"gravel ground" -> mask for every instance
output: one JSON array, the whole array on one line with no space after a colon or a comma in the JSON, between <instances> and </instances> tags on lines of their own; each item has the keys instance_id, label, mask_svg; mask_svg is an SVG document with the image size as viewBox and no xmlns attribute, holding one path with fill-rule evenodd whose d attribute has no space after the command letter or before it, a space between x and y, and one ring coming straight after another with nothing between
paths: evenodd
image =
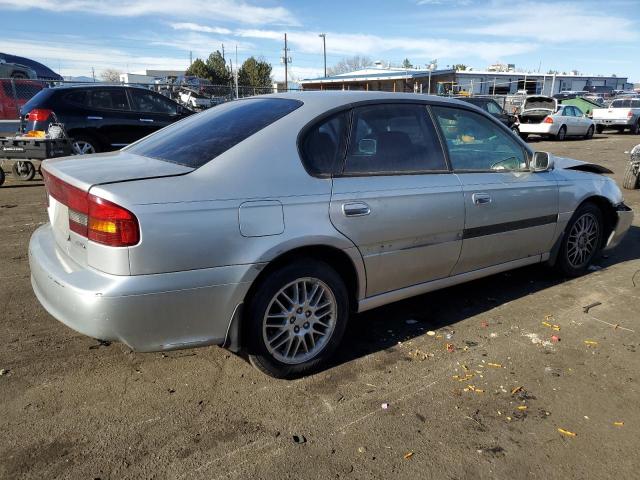
<instances>
[{"instance_id":1,"label":"gravel ground","mask_svg":"<svg viewBox=\"0 0 640 480\"><path fill-rule=\"evenodd\" d=\"M119 343L104 347L57 322L38 305L29 283L27 244L31 232L46 220L42 182L19 183L10 179L0 190L0 369L0 432L0 478L172 479L261 478L267 479L336 478L504 479L523 478L637 478L640 443L639 347L640 272L640 218L621 246L586 276L565 282L540 266L521 269L393 304L352 318L346 341L333 368L298 381L274 381L250 367L244 360L217 347L153 354L133 353ZM614 170L619 183L632 146L640 141L638 136L610 134L589 141L531 142L534 148L602 164ZM640 212L640 191L626 192L627 203ZM601 302L585 314L584 305Z\"/></svg>"}]
</instances>

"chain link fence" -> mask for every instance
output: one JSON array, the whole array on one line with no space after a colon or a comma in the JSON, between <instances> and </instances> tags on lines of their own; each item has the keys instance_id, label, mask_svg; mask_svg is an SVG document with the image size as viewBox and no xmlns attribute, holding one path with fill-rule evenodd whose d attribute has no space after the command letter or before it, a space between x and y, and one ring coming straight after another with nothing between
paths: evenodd
<instances>
[{"instance_id":1,"label":"chain link fence","mask_svg":"<svg viewBox=\"0 0 640 480\"><path fill-rule=\"evenodd\" d=\"M44 89L67 85L73 85L80 86L85 85L94 87L105 86L130 86L148 89L158 93L196 111L208 108L234 99L274 93L278 90L274 87L261 87L226 85L215 85L204 83L192 82L188 84L170 83L119 83L58 81L54 82L35 80L8 78L10 79L0 79L0 121L18 121L20 108L39 92ZM491 98L495 100L501 107L510 112L517 106L514 102L514 95L473 95L473 97ZM448 93L442 96L464 98L464 96ZM294 89L290 88L289 91L300 91L303 89Z\"/></svg>"}]
</instances>

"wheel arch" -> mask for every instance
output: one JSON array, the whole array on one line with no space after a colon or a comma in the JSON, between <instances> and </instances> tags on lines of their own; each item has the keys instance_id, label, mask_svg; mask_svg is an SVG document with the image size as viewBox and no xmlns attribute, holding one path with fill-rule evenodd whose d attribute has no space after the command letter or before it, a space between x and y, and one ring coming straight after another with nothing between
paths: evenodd
<instances>
[{"instance_id":1,"label":"wheel arch","mask_svg":"<svg viewBox=\"0 0 640 480\"><path fill-rule=\"evenodd\" d=\"M364 266L361 262L357 262L358 258L342 249L326 244L314 244L295 247L280 253L268 262L253 281L245 297L245 304L264 280L270 273L287 264L304 258L308 258L323 261L330 265L343 278L348 291L351 310L356 311L359 299L363 297L365 288Z\"/></svg>"},{"instance_id":2,"label":"wheel arch","mask_svg":"<svg viewBox=\"0 0 640 480\"><path fill-rule=\"evenodd\" d=\"M253 281L244 297L243 302L235 311L231 319L223 346L234 352L240 352L247 346L246 331L243 327L245 320L244 316L245 306L261 283L267 278L269 274L286 264L297 259L310 258L324 261L331 265L345 281L349 297L350 310L353 312L357 311L359 299L364 296L366 284L366 277L364 271L364 265L358 252L356 258L342 249L324 244L298 246L281 253L267 263Z\"/></svg>"}]
</instances>

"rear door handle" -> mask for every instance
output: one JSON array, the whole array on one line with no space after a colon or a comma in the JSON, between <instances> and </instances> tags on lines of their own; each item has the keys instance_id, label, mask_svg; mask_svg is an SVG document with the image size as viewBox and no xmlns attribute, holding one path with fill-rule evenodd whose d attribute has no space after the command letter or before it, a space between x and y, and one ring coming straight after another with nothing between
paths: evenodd
<instances>
[{"instance_id":1,"label":"rear door handle","mask_svg":"<svg viewBox=\"0 0 640 480\"><path fill-rule=\"evenodd\" d=\"M142 122L147 122L152 123L155 121L152 119L148 119L140 118L139 120Z\"/></svg>"},{"instance_id":2,"label":"rear door handle","mask_svg":"<svg viewBox=\"0 0 640 480\"><path fill-rule=\"evenodd\" d=\"M87 116L87 120L102 120L103 118L104 117L98 116Z\"/></svg>"},{"instance_id":3,"label":"rear door handle","mask_svg":"<svg viewBox=\"0 0 640 480\"><path fill-rule=\"evenodd\" d=\"M350 203L346 203L342 205L343 214L348 217L364 216L369 215L371 211L369 206L363 202L354 202Z\"/></svg>"},{"instance_id":4,"label":"rear door handle","mask_svg":"<svg viewBox=\"0 0 640 480\"><path fill-rule=\"evenodd\" d=\"M472 196L472 200L475 205L481 205L488 204L492 202L491 196L485 193L474 193Z\"/></svg>"}]
</instances>

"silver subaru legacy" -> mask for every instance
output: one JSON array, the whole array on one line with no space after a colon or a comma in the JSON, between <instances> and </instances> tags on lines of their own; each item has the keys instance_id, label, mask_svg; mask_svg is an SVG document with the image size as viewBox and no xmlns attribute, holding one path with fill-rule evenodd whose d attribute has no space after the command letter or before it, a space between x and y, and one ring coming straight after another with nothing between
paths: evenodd
<instances>
[{"instance_id":1,"label":"silver subaru legacy","mask_svg":"<svg viewBox=\"0 0 640 480\"><path fill-rule=\"evenodd\" d=\"M444 287L526 265L547 261L567 277L581 275L600 251L617 246L632 222L632 211L623 202L621 191L600 166L535 152L492 117L468 103L421 95L362 92L312 92L262 96L230 102L173 124L118 152L44 161L42 168L48 195L49 223L36 230L30 241L29 255L34 293L48 312L72 329L98 339L120 341L141 352L215 344L247 353L254 366L275 377L292 377L311 372L327 362L341 341L349 315Z\"/></svg>"}]
</instances>

